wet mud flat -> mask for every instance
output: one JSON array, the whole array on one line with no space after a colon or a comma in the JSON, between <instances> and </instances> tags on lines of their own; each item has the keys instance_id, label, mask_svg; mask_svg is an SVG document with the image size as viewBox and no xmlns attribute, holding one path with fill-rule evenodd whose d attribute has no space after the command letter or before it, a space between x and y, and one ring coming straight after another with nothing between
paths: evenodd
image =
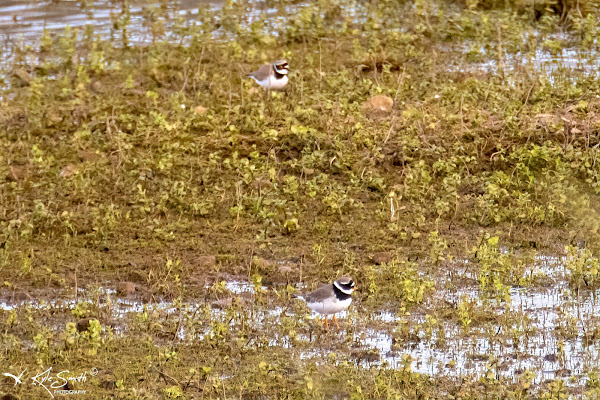
<instances>
[{"instance_id":1,"label":"wet mud flat","mask_svg":"<svg viewBox=\"0 0 600 400\"><path fill-rule=\"evenodd\" d=\"M600 103L598 93L595 14L582 3L565 20L549 5L543 8L438 2L364 2L324 0L316 3L280 2L226 2L221 9L199 7L181 16L179 1L148 5L98 2L97 26L41 31L37 41L6 39L9 52L0 66L0 174L0 374L0 394L22 399L49 395L38 379L51 367L51 377L66 369L74 379L64 390L85 390L92 398L352 398L593 398L598 395L598 275ZM340 315L341 330L324 331L321 320L291 296L343 275L351 275L359 286L349 311ZM284 57L290 64L290 85L284 93L266 94L245 75L260 65ZM51 2L48 6L71 7L73 2ZM24 369L27 385L14 384Z\"/></svg>"},{"instance_id":2,"label":"wet mud flat","mask_svg":"<svg viewBox=\"0 0 600 400\"><path fill-rule=\"evenodd\" d=\"M566 268L567 257L537 256L522 272L531 281L528 285L511 287L502 299L490 295L478 285L479 273L468 260L458 261L444 274L437 274L434 283L435 291L429 291L420 305L412 311L368 307L367 295L359 293L350 310L339 315L341 329L325 330L321 321L304 306L289 297L289 293L305 288L289 288L282 284L265 286L228 276L196 290L202 292L204 299L160 299L141 296L142 287L127 293L103 287L80 289L78 299L60 299L59 293L3 296L0 308L11 315L29 316L31 324L42 327L46 334L59 336L69 323L77 328L71 333L74 340L83 344L91 331L90 321L98 320L103 340L146 340L149 335L155 346L183 354L198 347L214 346L216 342L244 338L238 351L281 354L303 363L322 364L350 364L367 371L375 368L406 371L440 380L459 382L467 378L474 381L495 380L507 385L524 384L533 393L540 391L546 383L563 378L570 393L583 393L600 361L598 349L600 318L598 299L593 291L573 289L568 283L573 273ZM24 348L39 346L34 339L20 332L23 322L9 328Z\"/></svg>"}]
</instances>

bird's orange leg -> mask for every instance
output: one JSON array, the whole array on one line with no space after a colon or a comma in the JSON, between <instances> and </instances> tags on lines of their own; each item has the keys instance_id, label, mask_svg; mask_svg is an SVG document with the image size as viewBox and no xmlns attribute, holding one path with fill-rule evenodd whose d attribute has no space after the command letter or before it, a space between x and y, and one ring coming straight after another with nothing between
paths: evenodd
<instances>
[{"instance_id":1,"label":"bird's orange leg","mask_svg":"<svg viewBox=\"0 0 600 400\"><path fill-rule=\"evenodd\" d=\"M325 326L326 330L329 330L327 318L327 316L325 316Z\"/></svg>"},{"instance_id":2,"label":"bird's orange leg","mask_svg":"<svg viewBox=\"0 0 600 400\"><path fill-rule=\"evenodd\" d=\"M335 316L335 313L332 318L332 319L335 324L337 329L339 330L340 328Z\"/></svg>"}]
</instances>

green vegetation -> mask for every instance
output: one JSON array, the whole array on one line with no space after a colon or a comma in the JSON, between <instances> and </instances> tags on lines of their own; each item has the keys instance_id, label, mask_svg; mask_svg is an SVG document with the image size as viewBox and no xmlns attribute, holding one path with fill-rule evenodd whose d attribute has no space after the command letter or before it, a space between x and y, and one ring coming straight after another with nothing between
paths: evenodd
<instances>
[{"instance_id":1,"label":"green vegetation","mask_svg":"<svg viewBox=\"0 0 600 400\"><path fill-rule=\"evenodd\" d=\"M54 366L76 371L94 367L102 371L91 380L95 395L111 398L402 398L529 398L534 374L526 370L512 383L497 378L498 362L490 358L486 375L456 380L414 372L407 353L401 365L364 367L373 355L358 349L363 327L380 324L368 316L390 309L400 319L386 326L397 348L424 340L444 345L448 322L467 338L483 333L491 341L512 339L518 349L535 333L526 316L508 312L497 317L498 309L511 302L511 287L538 288L547 283L533 268L535 251L563 254L566 245L585 243L585 250L569 246L566 266L573 295L599 287L596 246L600 224L599 114L598 19L593 2L467 1L463 4L430 0L357 2L350 0L323 0L305 3L267 0L268 16L253 2L228 0L220 11L201 8L191 21L175 13L169 0L146 9L143 15L148 44L135 44L128 1L114 14L110 39L95 34L92 27L45 34L36 45L13 45L0 74L0 243L0 277L4 299L26 293L42 303L0 311L0 367ZM289 299L300 279L310 288L343 274L353 275L358 284L357 301L340 333L325 333L303 306ZM268 96L244 74L269 60L287 58L291 69L289 90ZM138 299L169 302L169 310L150 306L116 318L116 295L105 290L125 281L136 283ZM539 398L566 398L568 381L556 378L534 388ZM582 68L540 67L540 54L569 57L574 48ZM454 304L437 302L434 293L443 289L478 289L479 298L458 297ZM391 112L367 113L362 105L374 95L386 95L394 101ZM558 336L565 341L578 336L577 319L564 314ZM253 294L235 295L224 283L240 277L253 285ZM598 394L598 372L590 370L585 392ZM598 343L600 330L591 326L586 344ZM467 258L470 281L456 267ZM71 305L46 304L52 298L73 300ZM409 321L411 312L425 315L418 325ZM453 270L459 271L443 285L438 278ZM26 399L30 386L13 391ZM324 354L321 358L305 357L306 351Z\"/></svg>"}]
</instances>

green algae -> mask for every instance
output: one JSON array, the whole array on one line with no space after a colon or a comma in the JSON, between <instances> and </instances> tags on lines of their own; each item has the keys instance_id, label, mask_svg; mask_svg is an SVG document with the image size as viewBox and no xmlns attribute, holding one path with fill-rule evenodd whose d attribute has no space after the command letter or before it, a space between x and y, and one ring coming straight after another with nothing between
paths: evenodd
<instances>
[{"instance_id":1,"label":"green algae","mask_svg":"<svg viewBox=\"0 0 600 400\"><path fill-rule=\"evenodd\" d=\"M478 285L490 302L505 303L510 286L540 284L523 270L531 261L530 247L561 253L565 244L587 240L591 253L598 229L598 82L593 70L560 68L545 71L532 61L540 51L561 55L568 46L595 52L595 21L587 11L559 13L547 6L539 15L520 5L430 3L322 1L311 4L269 2L274 14L253 14L250 2L228 2L221 11L199 10L196 25L175 19L170 40L166 39L167 10L156 9L148 19L151 43L132 44L127 5L115 16L111 40L75 28L56 35L47 32L36 45L15 47L4 70L0 114L0 204L0 277L5 293L35 293L50 288L61 297L78 297L77 291L131 280L141 287L145 299L161 298L174 303L175 314L142 310L122 332L111 329L111 296L103 293L58 312L30 309L2 312L2 366L26 367L30 355L41 365L102 369L108 376L93 383L97 396L129 398L432 398L529 397L530 380L526 374L514 385L490 377L459 382L412 372L408 358L404 368L365 368L345 356L356 328L346 325L346 334L328 335L295 304L295 314L253 324L255 308L286 306L299 280L316 283L351 273L360 285L358 313L392 309L401 315L416 310L435 290L432 277L453 266L453 258L470 256L478 272ZM420 329L437 332L440 318L453 320L466 331L489 322L490 305L463 299L455 308L443 307L418 328L400 324L394 338L407 341ZM244 75L258 65L282 57L291 62L291 85L284 94L267 97ZM209 305L228 293L218 282L234 275L276 289L225 305L223 318L213 318ZM380 93L394 100L392 113L374 117L363 112L362 103ZM598 270L586 263L573 277L573 287L596 283ZM558 382L539 388L540 396L559 396L568 390ZM314 348L330 354L326 360L301 360L300 352ZM79 333L72 323L82 318L98 318L100 322ZM291 346L269 346L270 337L287 336ZM189 301L199 304L192 313L178 305ZM375 263L372 256L383 251L390 257ZM566 38L555 38L561 28L571 31ZM495 67L490 73L480 65L487 61ZM177 339L183 325L189 337ZM512 248L503 255L498 242ZM574 333L566 322L565 339ZM52 330L43 321L56 322Z\"/></svg>"}]
</instances>

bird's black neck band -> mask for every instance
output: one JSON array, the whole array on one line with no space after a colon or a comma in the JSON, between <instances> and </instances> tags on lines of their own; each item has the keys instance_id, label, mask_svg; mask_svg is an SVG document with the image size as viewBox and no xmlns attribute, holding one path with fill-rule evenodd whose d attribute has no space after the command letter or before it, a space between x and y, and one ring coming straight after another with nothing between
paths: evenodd
<instances>
[{"instance_id":1,"label":"bird's black neck band","mask_svg":"<svg viewBox=\"0 0 600 400\"><path fill-rule=\"evenodd\" d=\"M333 286L333 290L337 299L340 301L343 301L348 299L351 298L351 295L345 293L341 290L335 285L331 285Z\"/></svg>"}]
</instances>

